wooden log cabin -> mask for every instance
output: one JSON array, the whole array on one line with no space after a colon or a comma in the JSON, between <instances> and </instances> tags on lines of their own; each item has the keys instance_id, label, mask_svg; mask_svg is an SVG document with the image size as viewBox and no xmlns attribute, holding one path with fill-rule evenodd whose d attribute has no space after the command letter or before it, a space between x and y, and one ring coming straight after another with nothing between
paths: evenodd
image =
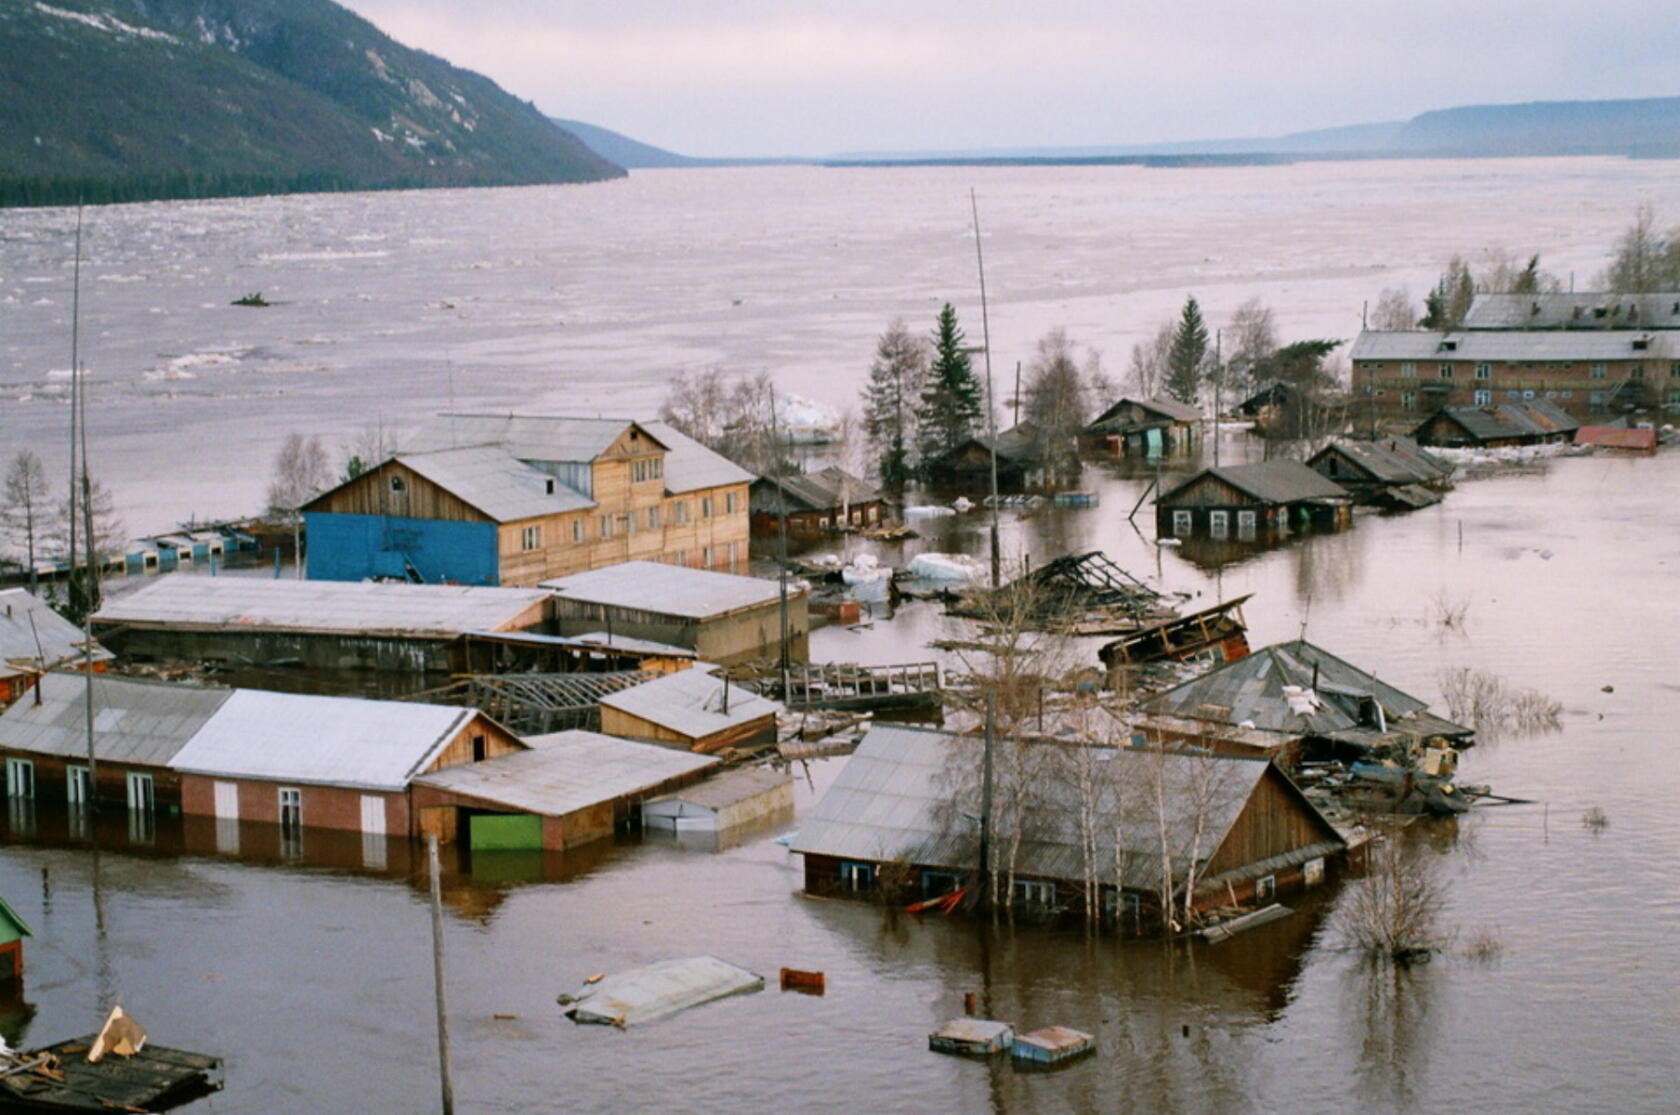
<instances>
[{"instance_id":1,"label":"wooden log cabin","mask_svg":"<svg viewBox=\"0 0 1680 1115\"><path fill-rule=\"evenodd\" d=\"M1207 468L1160 495L1156 500L1158 537L1200 537L1246 541L1270 540L1305 526L1339 529L1351 523L1351 496L1344 488L1297 461L1279 460L1256 464Z\"/></svg>"}]
</instances>

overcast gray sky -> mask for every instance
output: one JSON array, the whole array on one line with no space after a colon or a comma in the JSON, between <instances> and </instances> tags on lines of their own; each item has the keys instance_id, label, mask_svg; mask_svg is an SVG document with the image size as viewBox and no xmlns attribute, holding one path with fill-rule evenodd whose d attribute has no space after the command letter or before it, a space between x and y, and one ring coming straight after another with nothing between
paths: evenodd
<instances>
[{"instance_id":1,"label":"overcast gray sky","mask_svg":"<svg viewBox=\"0 0 1680 1115\"><path fill-rule=\"evenodd\" d=\"M1471 103L1656 96L1680 93L1680 14L1674 0L1043 0L1031 3L977 0L341 0L397 39L486 74L552 115L589 121L683 153L698 155L811 155L856 150L1078 145L1253 136L1407 117L1428 109Z\"/></svg>"}]
</instances>

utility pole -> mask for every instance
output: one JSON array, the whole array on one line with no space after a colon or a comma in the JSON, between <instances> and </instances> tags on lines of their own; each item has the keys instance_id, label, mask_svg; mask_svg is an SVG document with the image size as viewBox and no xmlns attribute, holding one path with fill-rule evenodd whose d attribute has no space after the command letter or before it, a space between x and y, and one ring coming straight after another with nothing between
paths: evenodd
<instances>
[{"instance_id":1,"label":"utility pole","mask_svg":"<svg viewBox=\"0 0 1680 1115\"><path fill-rule=\"evenodd\" d=\"M435 833L427 836L429 877L436 1018L438 1039L441 1094L441 1108L443 1115L453 1115L454 1107L447 1018L447 1007L444 974L443 951L443 930L438 839Z\"/></svg>"},{"instance_id":2,"label":"utility pole","mask_svg":"<svg viewBox=\"0 0 1680 1115\"><path fill-rule=\"evenodd\" d=\"M782 475L779 430L774 389L773 384L769 389L772 461L778 495L778 568L780 639L779 667L782 701L788 700L790 664L789 651L790 623L788 597L787 504L784 479ZM725 699L727 702L727 679L725 685Z\"/></svg>"},{"instance_id":3,"label":"utility pole","mask_svg":"<svg viewBox=\"0 0 1680 1115\"><path fill-rule=\"evenodd\" d=\"M983 256L976 194L971 186L971 208L973 219L982 310L983 338L986 379L987 413L990 444L991 484L990 563L991 588L995 589L1000 586L999 503L996 415L992 368L990 356L989 319L984 278Z\"/></svg>"},{"instance_id":4,"label":"utility pole","mask_svg":"<svg viewBox=\"0 0 1680 1115\"><path fill-rule=\"evenodd\" d=\"M1212 418L1214 467L1219 467L1220 459L1220 414L1222 402L1222 384L1224 369L1222 358L1222 330L1216 330L1216 350L1214 376L1214 405Z\"/></svg>"},{"instance_id":5,"label":"utility pole","mask_svg":"<svg viewBox=\"0 0 1680 1115\"><path fill-rule=\"evenodd\" d=\"M979 901L982 907L990 905L992 885L992 874L990 850L992 809L994 784L995 716L995 691L989 682L985 694L985 720L979 848L980 867L979 888Z\"/></svg>"}]
</instances>

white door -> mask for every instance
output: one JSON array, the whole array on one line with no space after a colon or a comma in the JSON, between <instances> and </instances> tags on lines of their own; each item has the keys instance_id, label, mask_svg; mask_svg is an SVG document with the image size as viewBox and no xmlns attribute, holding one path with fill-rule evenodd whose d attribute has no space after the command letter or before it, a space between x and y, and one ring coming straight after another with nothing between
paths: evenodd
<instances>
[{"instance_id":1,"label":"white door","mask_svg":"<svg viewBox=\"0 0 1680 1115\"><path fill-rule=\"evenodd\" d=\"M153 810L155 805L153 777L149 774L130 772L127 777L129 809L136 813L149 815Z\"/></svg>"},{"instance_id":2,"label":"white door","mask_svg":"<svg viewBox=\"0 0 1680 1115\"><path fill-rule=\"evenodd\" d=\"M237 821L239 816L237 783L217 781L213 783L214 803L214 815L217 820Z\"/></svg>"},{"instance_id":3,"label":"white door","mask_svg":"<svg viewBox=\"0 0 1680 1115\"><path fill-rule=\"evenodd\" d=\"M91 796L89 767L84 766L67 766L67 801L72 808L79 808L87 805Z\"/></svg>"},{"instance_id":4,"label":"white door","mask_svg":"<svg viewBox=\"0 0 1680 1115\"><path fill-rule=\"evenodd\" d=\"M383 797L376 795L362 795L360 799L361 815L361 829L364 834L384 836L386 832L386 804Z\"/></svg>"}]
</instances>

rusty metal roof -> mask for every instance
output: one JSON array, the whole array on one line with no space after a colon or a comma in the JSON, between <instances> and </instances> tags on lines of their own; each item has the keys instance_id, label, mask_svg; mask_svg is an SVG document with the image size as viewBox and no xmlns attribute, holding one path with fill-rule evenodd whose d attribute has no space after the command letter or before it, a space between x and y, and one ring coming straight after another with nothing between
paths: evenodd
<instances>
[{"instance_id":1,"label":"rusty metal roof","mask_svg":"<svg viewBox=\"0 0 1680 1115\"><path fill-rule=\"evenodd\" d=\"M1183 875L1195 847L1199 862L1211 859L1270 767L1268 760L1118 747L1081 747L1043 741L1003 741L1026 773L1020 816L1032 818L1021 831L1015 865L1018 875L1075 880L1084 875L1078 784L1090 786L1089 812L1095 817L1101 881L1112 884L1117 860L1123 886L1145 890L1158 884L1163 844L1153 796L1154 777L1159 774L1169 814L1167 843L1175 874ZM980 737L893 725L877 725L867 734L821 801L804 816L791 850L871 863L900 859L919 866L971 870L978 864L978 772L982 749ZM1010 809L995 817L994 838L1000 847L1012 842ZM1084 763L1090 778L1076 778L1068 765ZM1196 837L1195 802L1201 802L1201 838ZM1324 821L1324 840L1335 841L1334 830Z\"/></svg>"}]
</instances>

